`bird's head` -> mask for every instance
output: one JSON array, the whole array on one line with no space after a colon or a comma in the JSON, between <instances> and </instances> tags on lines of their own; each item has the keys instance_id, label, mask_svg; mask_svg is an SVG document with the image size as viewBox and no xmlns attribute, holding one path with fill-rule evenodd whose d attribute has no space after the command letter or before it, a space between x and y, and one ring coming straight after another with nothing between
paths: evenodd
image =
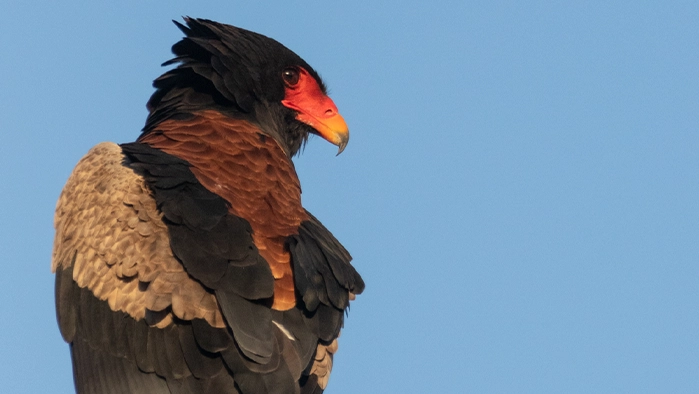
<instances>
[{"instance_id":1,"label":"bird's head","mask_svg":"<svg viewBox=\"0 0 699 394\"><path fill-rule=\"evenodd\" d=\"M275 40L253 32L203 19L184 18L187 26L174 22L186 35L172 47L175 57L163 65L177 64L176 68L170 70L154 81L155 91L148 103L150 114L144 128L144 135L156 129L158 124L169 119L185 118L203 110L216 110L228 116L249 121L277 140L290 157L296 154L310 133L318 135L339 147L339 153L345 148L349 138L348 128L334 103L327 95L326 88L317 72L296 54Z\"/></svg>"}]
</instances>

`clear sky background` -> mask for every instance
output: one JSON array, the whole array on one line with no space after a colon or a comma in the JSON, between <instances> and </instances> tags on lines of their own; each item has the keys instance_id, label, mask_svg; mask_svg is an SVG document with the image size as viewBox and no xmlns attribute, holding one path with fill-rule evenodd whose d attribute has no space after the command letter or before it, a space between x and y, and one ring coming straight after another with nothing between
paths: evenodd
<instances>
[{"instance_id":1,"label":"clear sky background","mask_svg":"<svg viewBox=\"0 0 699 394\"><path fill-rule=\"evenodd\" d=\"M52 218L56 200L72 168L91 146L102 141L128 142L136 139L144 122L152 80L165 71L158 65L171 58L170 48L182 35L170 21L185 15L208 18L260 32L284 43L320 71L352 132L349 147L336 159L336 148L316 137L296 161L306 207L325 223L348 248L368 288L353 304L345 325L328 393L699 393L699 3L689 1L565 2L478 1L424 2L401 1L289 2L154 2L6 1L0 5L0 174L0 255L3 261L0 279L0 378L3 393L72 393L69 351L59 336L53 308L53 276L49 269L53 237Z\"/></svg>"}]
</instances>

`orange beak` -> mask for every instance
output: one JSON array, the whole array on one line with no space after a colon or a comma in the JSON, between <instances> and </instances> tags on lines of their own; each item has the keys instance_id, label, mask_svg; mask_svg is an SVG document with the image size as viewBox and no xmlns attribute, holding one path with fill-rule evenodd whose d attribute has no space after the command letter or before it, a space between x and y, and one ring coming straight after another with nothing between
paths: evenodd
<instances>
[{"instance_id":1,"label":"orange beak","mask_svg":"<svg viewBox=\"0 0 699 394\"><path fill-rule=\"evenodd\" d=\"M307 124L316 130L320 136L335 145L339 147L338 155L344 150L349 140L349 130L342 116L337 111L331 99L327 98L327 101L332 105L332 109L329 108L324 111L310 111L288 105L286 106L298 111L297 120Z\"/></svg>"}]
</instances>

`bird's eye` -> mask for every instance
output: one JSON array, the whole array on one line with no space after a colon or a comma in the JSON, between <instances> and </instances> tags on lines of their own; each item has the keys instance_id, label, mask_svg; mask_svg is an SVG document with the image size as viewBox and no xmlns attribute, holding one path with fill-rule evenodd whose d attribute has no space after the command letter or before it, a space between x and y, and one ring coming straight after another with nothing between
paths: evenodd
<instances>
[{"instance_id":1,"label":"bird's eye","mask_svg":"<svg viewBox=\"0 0 699 394\"><path fill-rule=\"evenodd\" d=\"M283 71L282 75L285 82L287 86L292 87L294 86L298 83L299 79L299 73L296 69L292 68L288 68Z\"/></svg>"}]
</instances>

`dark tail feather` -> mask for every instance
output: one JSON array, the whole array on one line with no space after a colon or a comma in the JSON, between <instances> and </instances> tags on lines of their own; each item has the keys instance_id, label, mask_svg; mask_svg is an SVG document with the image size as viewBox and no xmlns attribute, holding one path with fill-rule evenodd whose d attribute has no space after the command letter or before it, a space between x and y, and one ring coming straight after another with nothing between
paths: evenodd
<instances>
[{"instance_id":1,"label":"dark tail feather","mask_svg":"<svg viewBox=\"0 0 699 394\"><path fill-rule=\"evenodd\" d=\"M123 357L116 357L90 347L85 341L78 339L71 344L71 353L73 362L74 378L77 393L82 394L171 394L165 380L152 373L145 373L139 370L137 366Z\"/></svg>"}]
</instances>

